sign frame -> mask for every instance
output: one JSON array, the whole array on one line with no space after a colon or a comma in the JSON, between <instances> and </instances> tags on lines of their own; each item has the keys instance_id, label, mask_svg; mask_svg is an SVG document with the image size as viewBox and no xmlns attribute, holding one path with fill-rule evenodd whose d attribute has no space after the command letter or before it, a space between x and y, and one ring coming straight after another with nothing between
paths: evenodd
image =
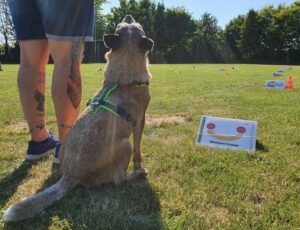
<instances>
[{"instance_id":1,"label":"sign frame","mask_svg":"<svg viewBox=\"0 0 300 230\"><path fill-rule=\"evenodd\" d=\"M196 140L196 145L200 145L215 148L229 149L236 150L242 150L252 152L256 150L257 121L246 120L225 118L216 117L204 115L201 117L200 124L198 134ZM234 129L231 128L235 125ZM217 132L213 131L217 129Z\"/></svg>"}]
</instances>

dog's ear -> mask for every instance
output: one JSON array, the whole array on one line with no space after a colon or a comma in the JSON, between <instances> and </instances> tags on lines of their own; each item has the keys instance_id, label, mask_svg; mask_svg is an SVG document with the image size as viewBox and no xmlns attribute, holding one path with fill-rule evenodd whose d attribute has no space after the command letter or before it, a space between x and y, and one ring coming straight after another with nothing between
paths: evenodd
<instances>
[{"instance_id":1,"label":"dog's ear","mask_svg":"<svg viewBox=\"0 0 300 230\"><path fill-rule=\"evenodd\" d=\"M120 43L120 38L118 34L105 34L104 37L103 36L105 46L110 49L114 49L118 48L118 47Z\"/></svg>"},{"instance_id":2,"label":"dog's ear","mask_svg":"<svg viewBox=\"0 0 300 230\"><path fill-rule=\"evenodd\" d=\"M140 48L144 50L151 51L153 47L154 43L153 40L144 36L143 36L140 42Z\"/></svg>"}]
</instances>

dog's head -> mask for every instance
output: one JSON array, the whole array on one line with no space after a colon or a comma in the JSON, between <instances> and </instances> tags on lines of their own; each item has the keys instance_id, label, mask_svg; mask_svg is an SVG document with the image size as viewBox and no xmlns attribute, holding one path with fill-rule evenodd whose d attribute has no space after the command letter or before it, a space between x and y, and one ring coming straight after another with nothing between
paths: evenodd
<instances>
[{"instance_id":1,"label":"dog's head","mask_svg":"<svg viewBox=\"0 0 300 230\"><path fill-rule=\"evenodd\" d=\"M147 52L152 50L154 44L153 40L147 37L146 36L144 31L141 25L135 21L131 15L127 15L123 20L121 23L119 23L116 29L115 34L108 34L104 35L104 42L106 47L110 49L112 49L113 52L118 49L126 48L128 50L134 50L138 49L142 52Z\"/></svg>"}]
</instances>

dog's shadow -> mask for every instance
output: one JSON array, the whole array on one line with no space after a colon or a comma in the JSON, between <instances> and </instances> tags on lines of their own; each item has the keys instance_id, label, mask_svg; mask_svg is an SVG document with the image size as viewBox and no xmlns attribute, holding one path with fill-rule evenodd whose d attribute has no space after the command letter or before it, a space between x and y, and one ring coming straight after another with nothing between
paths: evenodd
<instances>
[{"instance_id":1,"label":"dog's shadow","mask_svg":"<svg viewBox=\"0 0 300 230\"><path fill-rule=\"evenodd\" d=\"M151 186L146 178L140 178L126 183L120 186L115 186L108 184L95 188L86 188L80 187L69 193L63 198L55 203L40 214L31 219L14 223L6 223L3 229L46 229L50 228L61 229L164 229L163 223L161 218L160 209L160 203L157 194L158 192ZM45 189L56 182L60 177L58 168L54 167L52 175L46 180L41 190Z\"/></svg>"},{"instance_id":2,"label":"dog's shadow","mask_svg":"<svg viewBox=\"0 0 300 230\"><path fill-rule=\"evenodd\" d=\"M9 199L16 191L18 187L27 176L29 171L32 167L38 163L39 162L33 162L23 161L19 167L15 169L12 173L1 179L0 184L0 207L2 207L6 204Z\"/></svg>"}]
</instances>

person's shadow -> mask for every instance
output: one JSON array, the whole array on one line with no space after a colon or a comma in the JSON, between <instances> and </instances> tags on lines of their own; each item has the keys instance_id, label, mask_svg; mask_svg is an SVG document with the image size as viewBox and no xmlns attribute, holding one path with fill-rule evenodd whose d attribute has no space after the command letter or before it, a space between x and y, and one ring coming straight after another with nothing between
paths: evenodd
<instances>
[{"instance_id":1,"label":"person's shadow","mask_svg":"<svg viewBox=\"0 0 300 230\"><path fill-rule=\"evenodd\" d=\"M164 229L160 211L161 211L160 203L154 188L149 183L146 179L138 179L119 186L115 186L107 184L96 188L86 188L80 187L69 193L59 201L56 202L34 218L14 223L5 223L4 229L53 229L118 229ZM45 182L40 191L48 187L60 179L59 169L55 167L51 176Z\"/></svg>"}]
</instances>

